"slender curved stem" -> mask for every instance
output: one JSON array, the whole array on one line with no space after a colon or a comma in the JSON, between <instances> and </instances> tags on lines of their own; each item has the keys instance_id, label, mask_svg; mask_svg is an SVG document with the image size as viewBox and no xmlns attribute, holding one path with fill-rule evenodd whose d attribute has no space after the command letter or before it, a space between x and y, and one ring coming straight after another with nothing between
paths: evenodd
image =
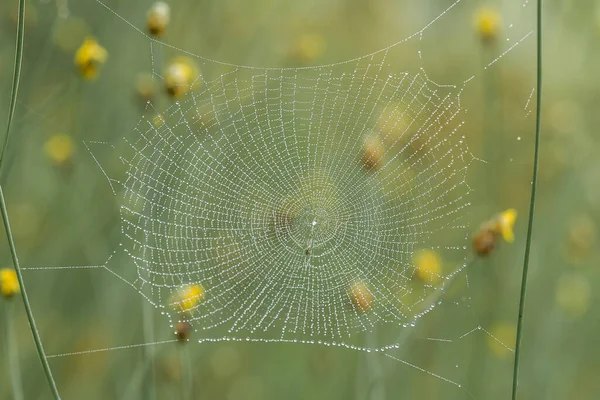
<instances>
[{"instance_id":1,"label":"slender curved stem","mask_svg":"<svg viewBox=\"0 0 600 400\"><path fill-rule=\"evenodd\" d=\"M4 193L0 184L0 210L4 224L13 263L21 290L22 297L26 312L38 354L51 390L55 400L59 400L60 396L51 372L34 319L25 287L10 226ZM6 132L0 153L0 172L11 131L11 127L15 111L21 71L23 51L24 31L25 0L19 0L17 32L16 51L14 65L13 81L9 111Z\"/></svg>"},{"instance_id":2,"label":"slender curved stem","mask_svg":"<svg viewBox=\"0 0 600 400\"><path fill-rule=\"evenodd\" d=\"M537 185L541 124L542 79L542 0L537 0L537 92L536 126L533 169L532 184L527 235L524 259L517 326L512 387L512 400L517 400L517 394L519 367L523 321L526 293L528 272L534 219L535 203Z\"/></svg>"}]
</instances>

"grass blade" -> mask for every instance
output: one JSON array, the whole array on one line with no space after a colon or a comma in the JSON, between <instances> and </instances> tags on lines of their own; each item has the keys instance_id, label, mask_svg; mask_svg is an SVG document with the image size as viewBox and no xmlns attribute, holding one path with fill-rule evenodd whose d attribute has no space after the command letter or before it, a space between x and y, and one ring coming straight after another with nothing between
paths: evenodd
<instances>
[{"instance_id":1,"label":"grass blade","mask_svg":"<svg viewBox=\"0 0 600 400\"><path fill-rule=\"evenodd\" d=\"M512 386L512 400L517 400L517 395L518 381L523 319L527 285L528 270L529 266L531 245L534 216L538 174L541 124L542 79L542 0L537 0L537 80L536 84L537 88L536 101L536 126L534 152L534 157L531 194L524 262L522 276L517 327Z\"/></svg>"}]
</instances>

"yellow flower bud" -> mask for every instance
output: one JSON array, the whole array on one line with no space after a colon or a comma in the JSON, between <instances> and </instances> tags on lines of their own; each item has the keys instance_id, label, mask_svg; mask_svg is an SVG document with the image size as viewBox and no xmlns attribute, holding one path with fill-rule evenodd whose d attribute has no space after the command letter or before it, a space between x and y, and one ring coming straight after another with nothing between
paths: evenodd
<instances>
[{"instance_id":1,"label":"yellow flower bud","mask_svg":"<svg viewBox=\"0 0 600 400\"><path fill-rule=\"evenodd\" d=\"M44 148L46 154L54 164L61 165L65 163L71 159L74 152L74 147L73 142L70 136L66 134L56 134L49 138L46 142Z\"/></svg>"},{"instance_id":2,"label":"yellow flower bud","mask_svg":"<svg viewBox=\"0 0 600 400\"><path fill-rule=\"evenodd\" d=\"M170 19L170 8L168 4L162 1L157 1L159 2L154 3L148 12L147 19L147 25L148 31L151 35L156 36L160 36L164 34L168 26Z\"/></svg>"},{"instance_id":3,"label":"yellow flower bud","mask_svg":"<svg viewBox=\"0 0 600 400\"><path fill-rule=\"evenodd\" d=\"M92 79L97 76L99 67L104 64L108 56L107 52L94 38L86 38L75 54L74 62L83 77L87 79Z\"/></svg>"},{"instance_id":4,"label":"yellow flower bud","mask_svg":"<svg viewBox=\"0 0 600 400\"><path fill-rule=\"evenodd\" d=\"M4 297L9 298L20 292L20 288L17 276L13 269L4 268L0 270L0 292Z\"/></svg>"},{"instance_id":5,"label":"yellow flower bud","mask_svg":"<svg viewBox=\"0 0 600 400\"><path fill-rule=\"evenodd\" d=\"M419 250L413 254L413 260L418 278L427 283L434 283L439 281L441 277L441 260L438 254L432 250Z\"/></svg>"},{"instance_id":6,"label":"yellow flower bud","mask_svg":"<svg viewBox=\"0 0 600 400\"><path fill-rule=\"evenodd\" d=\"M498 35L502 22L502 18L499 12L494 9L490 8L482 8L477 11L474 18L474 22L475 28L477 32L484 41L491 41L495 39Z\"/></svg>"}]
</instances>

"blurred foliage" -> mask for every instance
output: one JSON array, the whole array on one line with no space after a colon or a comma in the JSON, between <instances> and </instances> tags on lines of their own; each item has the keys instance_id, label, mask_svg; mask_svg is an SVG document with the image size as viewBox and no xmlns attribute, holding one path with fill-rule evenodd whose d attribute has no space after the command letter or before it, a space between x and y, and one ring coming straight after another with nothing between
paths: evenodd
<instances>
[{"instance_id":1,"label":"blurred foliage","mask_svg":"<svg viewBox=\"0 0 600 400\"><path fill-rule=\"evenodd\" d=\"M526 105L534 86L535 43L532 37L482 74L483 68L535 26L532 1L461 2L428 29L422 41L409 41L390 54L390 64L408 69L423 65L432 81L457 84L475 74L482 75L465 89L463 100L469 114L466 134L472 154L488 163L476 163L468 179L476 194L469 218L472 230L502 210L515 207L519 212L513 245L501 244L491 256L470 265L468 285L458 282L450 287L442 306L417 324L394 357L463 384L463 389L385 356L330 347L271 343L171 343L125 348L131 344L175 339L163 316L151 309L138 293L101 268L25 271L25 280L45 348L50 355L117 347L122 349L50 358L63 399L146 398L147 388L155 388L157 399L180 398L189 356L194 399L354 399L417 398L421 399L508 398L512 373L512 354L530 185L535 104ZM183 55L177 49L238 65L297 67L330 63L363 56L417 32L453 3L448 1L338 0L303 1L173 0L169 25L161 39L174 47L157 45L133 27L144 30L151 1L105 0L108 9L95 0L42 0L27 2L24 66L15 123L2 178L19 256L24 267L102 265L111 253L120 236L118 209L108 183L81 141L113 142L132 133L150 97L158 113L174 101L148 76L153 70L162 75L170 61ZM540 188L526 312L520 384L522 399L599 399L600 347L596 345L600 277L597 227L600 216L599 112L600 4L596 1L545 1L545 75ZM21 304L13 312L26 399L48 399L49 395ZM16 0L0 3L0 109L8 110L15 37ZM86 37L93 37L108 53L94 80L82 79L73 58ZM0 398L10 398L10 376L3 346L0 367ZM2 267L10 267L8 248L1 236ZM202 72L213 77L221 73L216 66ZM477 20L484 5L486 21ZM417 47L422 51L422 61L414 57ZM450 344L426 338L453 339Z\"/></svg>"}]
</instances>

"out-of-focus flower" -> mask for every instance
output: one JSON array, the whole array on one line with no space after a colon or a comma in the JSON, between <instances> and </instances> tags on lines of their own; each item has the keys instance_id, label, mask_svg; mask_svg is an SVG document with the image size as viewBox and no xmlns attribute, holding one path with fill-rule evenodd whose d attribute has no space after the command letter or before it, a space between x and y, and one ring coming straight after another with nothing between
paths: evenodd
<instances>
[{"instance_id":1,"label":"out-of-focus flower","mask_svg":"<svg viewBox=\"0 0 600 400\"><path fill-rule=\"evenodd\" d=\"M296 45L294 51L294 56L300 61L304 63L312 63L322 55L326 47L326 43L324 38L320 35L315 33L305 34L301 36Z\"/></svg>"},{"instance_id":2,"label":"out-of-focus flower","mask_svg":"<svg viewBox=\"0 0 600 400\"><path fill-rule=\"evenodd\" d=\"M175 329L175 333L177 337L180 342L187 342L189 339L191 332L191 327L188 321L182 321L177 323Z\"/></svg>"},{"instance_id":3,"label":"out-of-focus flower","mask_svg":"<svg viewBox=\"0 0 600 400\"><path fill-rule=\"evenodd\" d=\"M511 208L504 211L482 225L479 231L474 235L473 242L474 249L476 253L482 256L488 255L495 247L500 236L507 242L511 244L514 240L514 226L517 216L517 211Z\"/></svg>"},{"instance_id":4,"label":"out-of-focus flower","mask_svg":"<svg viewBox=\"0 0 600 400\"><path fill-rule=\"evenodd\" d=\"M205 290L203 286L199 284L195 284L191 285L187 285L180 289L173 299L173 303L177 311L189 312L196 308L198 304L204 300L205 296Z\"/></svg>"},{"instance_id":5,"label":"out-of-focus flower","mask_svg":"<svg viewBox=\"0 0 600 400\"><path fill-rule=\"evenodd\" d=\"M498 215L495 221L495 225L493 226L492 230L500 233L503 238L506 242L511 243L514 241L514 225L516 221L517 214L516 210L511 208L503 212Z\"/></svg>"},{"instance_id":6,"label":"out-of-focus flower","mask_svg":"<svg viewBox=\"0 0 600 400\"><path fill-rule=\"evenodd\" d=\"M190 88L195 82L200 72L194 61L187 57L176 57L168 66L165 75L165 82L167 93L172 97L177 98L181 97L190 90Z\"/></svg>"},{"instance_id":7,"label":"out-of-focus flower","mask_svg":"<svg viewBox=\"0 0 600 400\"><path fill-rule=\"evenodd\" d=\"M516 342L516 329L513 323L506 322L495 323L490 329L487 339L488 349L496 356L502 358L509 356L511 354Z\"/></svg>"},{"instance_id":8,"label":"out-of-focus flower","mask_svg":"<svg viewBox=\"0 0 600 400\"><path fill-rule=\"evenodd\" d=\"M424 282L429 283L434 283L439 281L441 277L441 258L434 250L426 249L416 251L413 255L413 261L418 278Z\"/></svg>"},{"instance_id":9,"label":"out-of-focus flower","mask_svg":"<svg viewBox=\"0 0 600 400\"><path fill-rule=\"evenodd\" d=\"M352 304L356 310L363 312L368 311L372 306L374 299L373 295L365 283L361 281L355 281L349 286L348 291L348 295Z\"/></svg>"},{"instance_id":10,"label":"out-of-focus flower","mask_svg":"<svg viewBox=\"0 0 600 400\"><path fill-rule=\"evenodd\" d=\"M100 45L94 38L86 38L75 54L74 62L83 77L87 79L92 79L96 77L100 66L106 62L108 55L108 53L105 48Z\"/></svg>"},{"instance_id":11,"label":"out-of-focus flower","mask_svg":"<svg viewBox=\"0 0 600 400\"><path fill-rule=\"evenodd\" d=\"M136 82L136 91L139 97L142 101L147 102L153 99L155 95L156 91L156 85L154 80L152 74L148 73L143 73L138 75Z\"/></svg>"},{"instance_id":12,"label":"out-of-focus flower","mask_svg":"<svg viewBox=\"0 0 600 400\"><path fill-rule=\"evenodd\" d=\"M55 134L48 139L44 145L44 149L46 154L51 160L54 164L58 165L62 165L69 161L72 157L74 152L74 146L72 138L66 134Z\"/></svg>"},{"instance_id":13,"label":"out-of-focus flower","mask_svg":"<svg viewBox=\"0 0 600 400\"><path fill-rule=\"evenodd\" d=\"M486 42L490 42L497 38L501 28L502 20L501 14L495 9L484 7L477 11L474 17L474 23L477 34Z\"/></svg>"},{"instance_id":14,"label":"out-of-focus flower","mask_svg":"<svg viewBox=\"0 0 600 400\"><path fill-rule=\"evenodd\" d=\"M9 268L5 268L0 270L0 292L4 297L9 298L20 292L20 288L17 276L14 270Z\"/></svg>"},{"instance_id":15,"label":"out-of-focus flower","mask_svg":"<svg viewBox=\"0 0 600 400\"><path fill-rule=\"evenodd\" d=\"M581 317L588 311L591 298L591 287L589 282L582 274L566 273L559 278L555 294L555 302L559 309L568 314L574 317Z\"/></svg>"},{"instance_id":16,"label":"out-of-focus flower","mask_svg":"<svg viewBox=\"0 0 600 400\"><path fill-rule=\"evenodd\" d=\"M163 125L164 121L164 117L160 114L156 114L152 119L154 126L159 127Z\"/></svg>"},{"instance_id":17,"label":"out-of-focus flower","mask_svg":"<svg viewBox=\"0 0 600 400\"><path fill-rule=\"evenodd\" d=\"M587 258L592 247L596 239L596 227L591 217L587 216L582 216L570 221L567 233L566 253L565 255L568 260L575 263L581 262Z\"/></svg>"},{"instance_id":18,"label":"out-of-focus flower","mask_svg":"<svg viewBox=\"0 0 600 400\"><path fill-rule=\"evenodd\" d=\"M170 19L170 8L168 4L162 1L158 1L152 5L148 12L147 19L147 26L148 32L152 35L157 37L162 36L165 32L168 26Z\"/></svg>"},{"instance_id":19,"label":"out-of-focus flower","mask_svg":"<svg viewBox=\"0 0 600 400\"><path fill-rule=\"evenodd\" d=\"M380 165L383 159L385 151L383 143L375 136L369 136L365 138L363 146L363 150L362 161L365 168L369 170L376 168Z\"/></svg>"}]
</instances>

